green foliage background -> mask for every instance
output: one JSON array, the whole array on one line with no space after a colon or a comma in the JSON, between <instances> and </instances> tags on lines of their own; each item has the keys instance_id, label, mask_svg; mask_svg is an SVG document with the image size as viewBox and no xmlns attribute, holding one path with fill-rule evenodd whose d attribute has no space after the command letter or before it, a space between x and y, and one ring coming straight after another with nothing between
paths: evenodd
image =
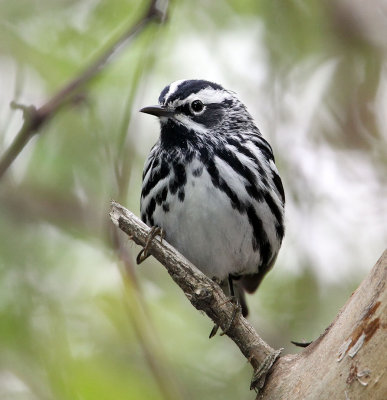
<instances>
[{"instance_id":1,"label":"green foliage background","mask_svg":"<svg viewBox=\"0 0 387 400\"><path fill-rule=\"evenodd\" d=\"M248 388L252 371L233 343L219 336L209 341L210 321L195 311L159 264L150 259L138 268L132 262L139 249L122 237L114 239L108 213L110 199L115 198L138 215L142 166L146 155L157 136L157 124L136 113L140 106L155 102L159 92L168 82L184 77L211 77L245 96L248 107L266 128L263 133L272 142L287 192L289 209L287 242L276 266L250 301L252 323L268 343L287 352L300 351L289 344L291 340L311 340L323 332L385 246L386 121L381 104L386 105L386 22L376 13L363 13L360 2L328 1L179 1L171 2L165 25L152 25L113 59L79 94L78 99L61 110L27 146L0 183L0 399L216 399L255 398ZM22 123L21 112L9 109L10 100L40 106L137 19L148 3L129 0L21 0L0 2L0 154L7 148ZM306 227L313 231L310 209L327 226L346 213L328 198L318 197L318 178L312 187L300 172L305 159L287 157L287 146L297 146L302 129L291 123L293 115L303 118L299 103L314 74L330 61L337 65L315 106L309 127L304 131L310 158L324 146L339 158L358 157L369 172L358 187L375 195L373 204L366 204L359 221L375 218L381 223L372 231L351 231L351 220L342 220L350 230L327 239L344 244L337 261L337 274L325 279L313 255L319 240L296 240ZM236 59L238 46L249 48L248 65ZM344 162L340 169L350 182L359 178ZM287 137L281 136L281 125L293 129ZM266 73L264 80L256 78L264 65ZM364 248L363 259L356 258L358 247ZM354 267L340 272L340 264L348 264ZM204 54L213 54L211 66Z\"/></svg>"}]
</instances>

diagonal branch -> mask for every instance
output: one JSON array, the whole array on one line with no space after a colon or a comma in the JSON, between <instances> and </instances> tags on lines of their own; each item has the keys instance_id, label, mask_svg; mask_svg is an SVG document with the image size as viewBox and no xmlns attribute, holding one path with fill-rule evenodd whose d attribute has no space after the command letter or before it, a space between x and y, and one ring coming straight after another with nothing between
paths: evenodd
<instances>
[{"instance_id":1,"label":"diagonal branch","mask_svg":"<svg viewBox=\"0 0 387 400\"><path fill-rule=\"evenodd\" d=\"M273 349L261 339L249 322L238 313L231 326L229 325L234 313L234 307L218 285L205 275L166 242L156 239L151 241L147 251L163 264L174 281L178 284L194 307L205 312L209 318L222 328L238 347L254 369L254 373L251 388L259 389L263 387L266 375L281 352ZM145 245L150 228L124 207L112 200L110 215L112 222L128 235L136 243L141 246Z\"/></svg>"},{"instance_id":2,"label":"diagonal branch","mask_svg":"<svg viewBox=\"0 0 387 400\"><path fill-rule=\"evenodd\" d=\"M11 107L21 109L23 112L24 122L11 145L4 153L0 159L0 179L33 136L49 119L53 117L58 110L75 96L79 90L97 74L105 64L109 62L114 54L120 50L126 44L137 36L153 21L164 21L167 9L168 0L160 1L156 0L152 0L147 10L134 25L132 25L110 46L78 75L55 94L45 104L38 108L31 106L24 106L12 103Z\"/></svg>"},{"instance_id":3,"label":"diagonal branch","mask_svg":"<svg viewBox=\"0 0 387 400\"><path fill-rule=\"evenodd\" d=\"M287 399L291 400L308 399L329 400L335 398L363 398L381 400L386 398L387 388L387 380L383 379L386 369L385 345L386 341L387 289L387 249L375 266L338 314L336 318L323 334L299 354L279 357L279 351L274 350L261 339L250 324L239 313L227 333L255 369L251 387L259 390L256 399ZM227 299L220 287L201 272L167 243L155 239L150 242L149 252L164 265L168 272L196 308L203 311L220 327L227 330L233 311L233 306ZM112 200L110 216L113 222L139 245L144 246L150 229L129 211Z\"/></svg>"}]
</instances>

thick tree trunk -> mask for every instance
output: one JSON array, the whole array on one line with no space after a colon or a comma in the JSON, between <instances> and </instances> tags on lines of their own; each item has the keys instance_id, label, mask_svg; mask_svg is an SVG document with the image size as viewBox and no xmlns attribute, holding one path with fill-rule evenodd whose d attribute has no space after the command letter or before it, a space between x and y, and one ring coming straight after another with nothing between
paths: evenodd
<instances>
[{"instance_id":1,"label":"thick tree trunk","mask_svg":"<svg viewBox=\"0 0 387 400\"><path fill-rule=\"evenodd\" d=\"M263 389L258 395L257 399L273 400L286 399L291 400L300 399L304 400L308 399L379 400L387 400L387 292L386 288L387 268L387 249L372 270L359 287L351 296L332 323L321 336L300 354L283 356L275 363Z\"/></svg>"},{"instance_id":2,"label":"thick tree trunk","mask_svg":"<svg viewBox=\"0 0 387 400\"><path fill-rule=\"evenodd\" d=\"M146 251L153 255L166 267L167 271L197 309L202 310L232 339L253 367L254 371L251 387L258 391L257 399L274 400L322 400L327 399L360 400L387 400L387 291L386 287L387 271L387 249L373 269L341 310L336 318L323 334L300 354L279 357L279 353L263 341L248 322L240 313L235 316L235 309L218 285L203 274L170 245L157 239L148 241L149 228L130 212L117 203L112 202L111 215L112 221L138 244L148 246Z\"/></svg>"}]
</instances>

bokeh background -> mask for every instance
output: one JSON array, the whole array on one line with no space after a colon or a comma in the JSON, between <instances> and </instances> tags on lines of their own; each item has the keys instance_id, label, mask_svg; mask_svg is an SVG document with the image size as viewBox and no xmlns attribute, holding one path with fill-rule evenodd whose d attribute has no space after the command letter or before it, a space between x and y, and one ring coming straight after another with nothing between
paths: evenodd
<instances>
[{"instance_id":1,"label":"bokeh background","mask_svg":"<svg viewBox=\"0 0 387 400\"><path fill-rule=\"evenodd\" d=\"M134 41L118 51L114 59L100 71L96 77L34 137L0 181L0 399L66 399L254 399L248 388L252 370L234 344L226 337L207 338L213 324L192 307L161 265L150 258L138 268L133 261L140 249L112 229L108 216L110 198L119 201L138 215L142 168L146 155L159 134L157 119L138 113L139 107L155 103L162 88L172 81L184 78L206 78L236 92L255 118L265 137L272 143L287 195L287 233L276 265L264 281L258 292L249 298L252 324L270 345L291 353L300 351L289 340L312 340L322 333L381 254L387 242L387 145L387 1L377 0L369 3L359 0L274 0L171 1L164 24L152 24ZM146 10L147 1L121 0L1 0L0 5L0 155L9 146L23 122L21 111L10 109L10 101L40 106L77 74Z\"/></svg>"}]
</instances>

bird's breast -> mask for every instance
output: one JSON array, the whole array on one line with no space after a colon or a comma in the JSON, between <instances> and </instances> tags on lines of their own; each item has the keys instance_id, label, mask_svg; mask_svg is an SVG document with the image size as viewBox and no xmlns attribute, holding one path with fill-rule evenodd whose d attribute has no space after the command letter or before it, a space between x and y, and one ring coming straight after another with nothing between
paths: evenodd
<instances>
[{"instance_id":1,"label":"bird's breast","mask_svg":"<svg viewBox=\"0 0 387 400\"><path fill-rule=\"evenodd\" d=\"M253 200L246 189L247 181L220 160L205 163L199 158L194 158L186 163L181 161L168 164L169 173L154 186L141 201L141 209L142 215L148 225L157 225L164 229L168 241L208 276L223 279L230 274L256 273L263 257L260 247L253 244L258 242L254 234L254 220L250 214L254 213L274 239L270 247L270 253L277 253L280 242L276 238L269 211Z\"/></svg>"}]
</instances>

